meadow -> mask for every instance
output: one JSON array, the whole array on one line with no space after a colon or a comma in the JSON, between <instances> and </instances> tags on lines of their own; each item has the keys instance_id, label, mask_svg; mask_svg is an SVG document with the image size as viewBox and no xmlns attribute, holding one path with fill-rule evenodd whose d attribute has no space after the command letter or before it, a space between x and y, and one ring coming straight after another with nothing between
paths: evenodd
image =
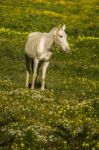
<instances>
[{"instance_id":1,"label":"meadow","mask_svg":"<svg viewBox=\"0 0 99 150\"><path fill-rule=\"evenodd\" d=\"M3 150L99 150L99 10L98 12L99 4L99 0L79 0L55 0L54 2L51 0L4 0L0 2L0 149ZM46 84L46 91L41 91L39 86L41 79L41 68L39 74L39 80L35 90L27 89L25 87L25 78L26 76L25 71L24 48L25 43L28 33L35 31L48 32L54 27L60 24L66 24L66 30L71 50L69 54L64 54L57 46L53 50L53 56L47 73Z\"/></svg>"}]
</instances>

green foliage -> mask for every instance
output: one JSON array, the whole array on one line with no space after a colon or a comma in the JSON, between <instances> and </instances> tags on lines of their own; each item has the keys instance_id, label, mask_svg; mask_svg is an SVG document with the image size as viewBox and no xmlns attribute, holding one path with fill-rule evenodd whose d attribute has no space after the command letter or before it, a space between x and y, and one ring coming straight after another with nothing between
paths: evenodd
<instances>
[{"instance_id":1,"label":"green foliage","mask_svg":"<svg viewBox=\"0 0 99 150\"><path fill-rule=\"evenodd\" d=\"M54 6L52 0L37 0L33 1L29 0L5 0L0 3L0 42L0 115L0 149L9 150L9 149L16 150L40 150L44 149L53 150L99 150L99 75L98 46L99 48L98 15L98 0L88 1L81 0L80 2L77 0L66 0L54 1ZM41 77L41 70L40 70L37 88L33 91L24 88L25 78L24 46L27 34L32 31L49 31L54 26L56 26L61 23L65 23L67 26L67 30L71 51L70 53L66 55L56 47L53 50L53 57L47 74L46 83L46 89L44 92L40 91L39 84Z\"/></svg>"},{"instance_id":2,"label":"green foliage","mask_svg":"<svg viewBox=\"0 0 99 150\"><path fill-rule=\"evenodd\" d=\"M21 31L33 31L37 30L44 31L46 30L47 31L52 27L57 25L61 23L65 23L67 26L69 34L77 36L80 34L81 35L86 35L90 36L91 35L95 36L99 36L98 32L99 28L98 19L99 14L98 9L98 1L96 0L91 0L93 1L85 0L87 1L81 0L80 2L75 0L71 1L70 0L62 1L63 0L58 1L54 1L54 5L53 6L53 1L35 0L37 1L25 0L21 0L23 1L17 0L12 0L14 1L8 0L4 1L3 0L0 4L1 15L0 20L0 27L4 27Z\"/></svg>"}]
</instances>

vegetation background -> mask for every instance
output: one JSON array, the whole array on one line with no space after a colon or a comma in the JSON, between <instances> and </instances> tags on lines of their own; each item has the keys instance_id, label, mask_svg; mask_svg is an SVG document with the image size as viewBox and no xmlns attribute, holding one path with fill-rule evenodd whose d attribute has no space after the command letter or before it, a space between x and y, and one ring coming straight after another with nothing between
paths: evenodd
<instances>
[{"instance_id":1,"label":"vegetation background","mask_svg":"<svg viewBox=\"0 0 99 150\"><path fill-rule=\"evenodd\" d=\"M0 149L5 150L71 150L99 150L99 1L97 0L33 0L2 0L0 3ZM65 54L56 47L53 50L53 56L47 75L46 83L47 88L43 93L38 86L33 92L29 89L25 89L25 72L24 49L25 41L28 33L35 31L47 32L51 30L53 26L57 26L60 24L66 24L66 31L68 34L68 39L70 44L71 52L67 55ZM39 80L41 80L41 69L39 75Z\"/></svg>"}]
</instances>

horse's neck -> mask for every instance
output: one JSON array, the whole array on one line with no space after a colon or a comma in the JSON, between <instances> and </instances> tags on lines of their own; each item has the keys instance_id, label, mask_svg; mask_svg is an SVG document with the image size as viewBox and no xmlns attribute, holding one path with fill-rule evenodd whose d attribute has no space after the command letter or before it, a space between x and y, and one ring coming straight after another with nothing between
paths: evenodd
<instances>
[{"instance_id":1,"label":"horse's neck","mask_svg":"<svg viewBox=\"0 0 99 150\"><path fill-rule=\"evenodd\" d=\"M50 50L54 45L54 40L53 31L51 31L48 33L47 42L47 46Z\"/></svg>"}]
</instances>

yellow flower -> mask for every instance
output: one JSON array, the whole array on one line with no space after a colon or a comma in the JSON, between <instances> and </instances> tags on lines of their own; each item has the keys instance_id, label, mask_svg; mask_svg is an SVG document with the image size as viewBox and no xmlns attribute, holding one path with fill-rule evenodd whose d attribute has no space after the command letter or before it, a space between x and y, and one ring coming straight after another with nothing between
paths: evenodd
<instances>
[{"instance_id":1,"label":"yellow flower","mask_svg":"<svg viewBox=\"0 0 99 150\"><path fill-rule=\"evenodd\" d=\"M21 143L21 146L22 148L25 147L24 143Z\"/></svg>"}]
</instances>

